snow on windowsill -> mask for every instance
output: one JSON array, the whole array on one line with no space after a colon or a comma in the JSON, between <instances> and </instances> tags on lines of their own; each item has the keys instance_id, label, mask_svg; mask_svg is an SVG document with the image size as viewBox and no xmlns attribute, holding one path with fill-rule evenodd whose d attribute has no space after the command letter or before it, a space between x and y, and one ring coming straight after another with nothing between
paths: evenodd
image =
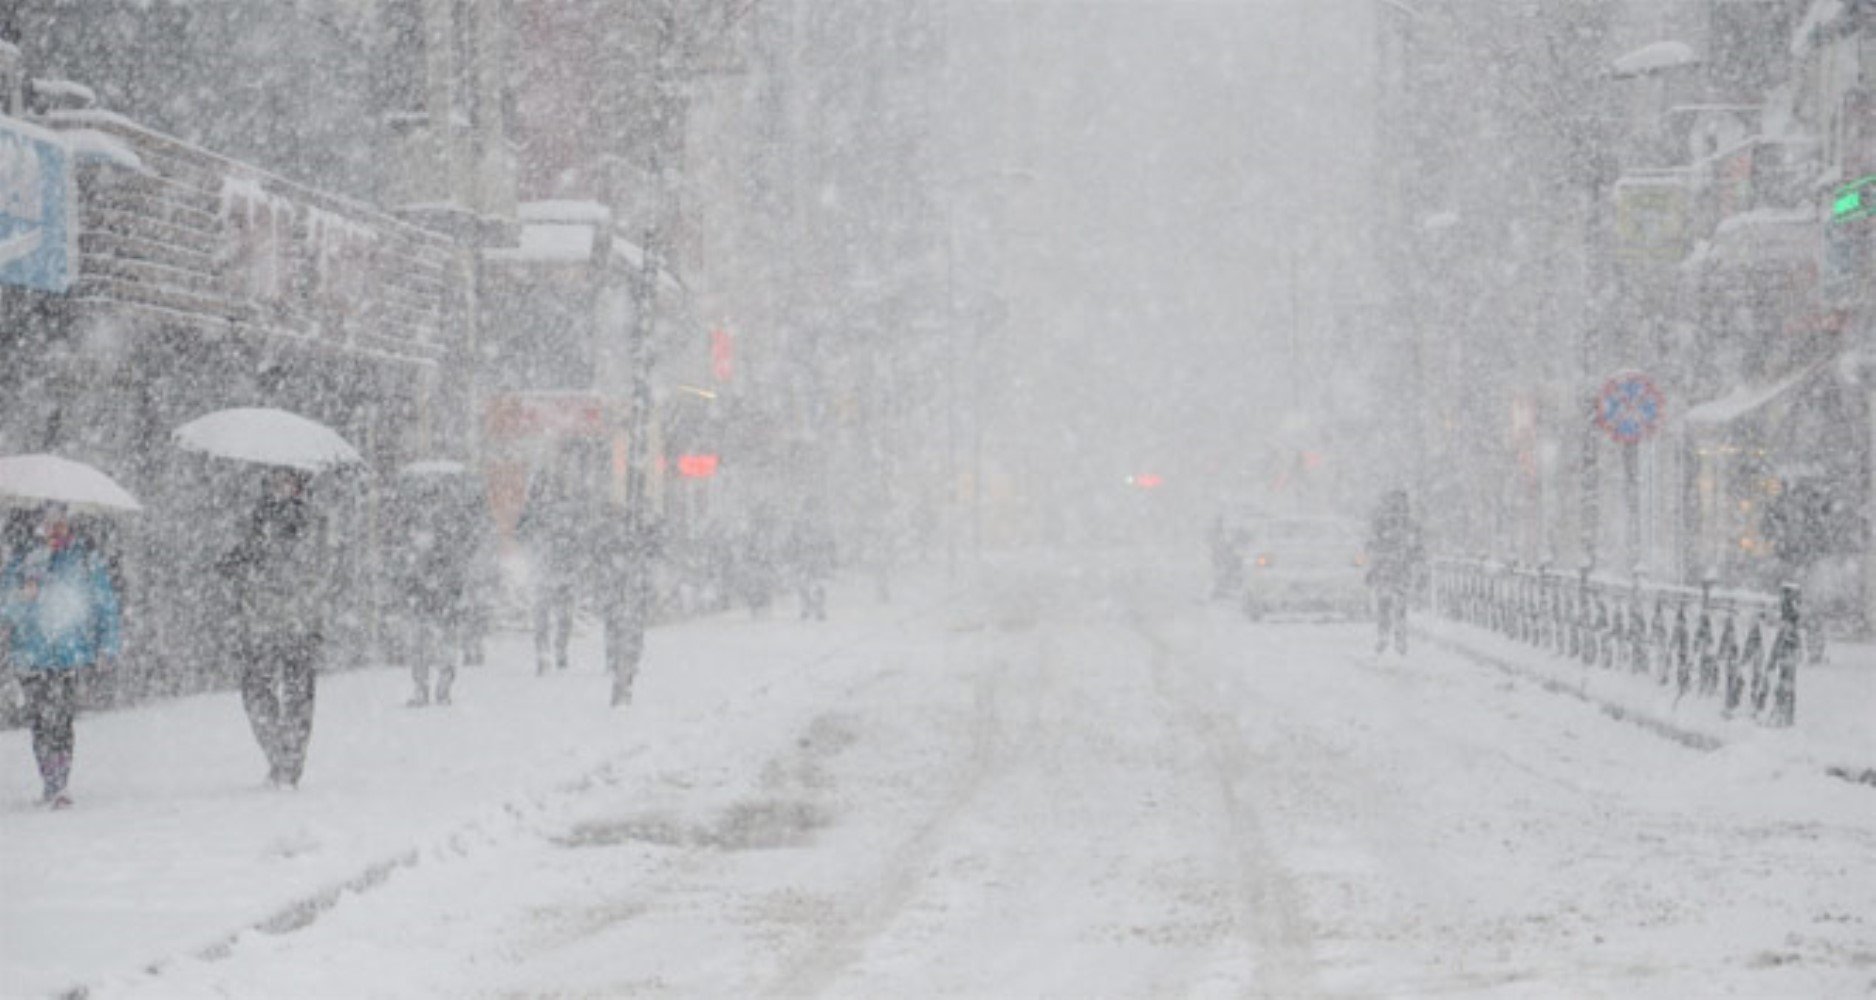
<instances>
[{"instance_id":1,"label":"snow on windowsill","mask_svg":"<svg viewBox=\"0 0 1876 1000\"><path fill-rule=\"evenodd\" d=\"M1679 41L1659 41L1641 47L1614 60L1610 67L1616 76L1636 76L1695 64L1700 61L1691 46Z\"/></svg>"},{"instance_id":2,"label":"snow on windowsill","mask_svg":"<svg viewBox=\"0 0 1876 1000\"><path fill-rule=\"evenodd\" d=\"M140 156L128 146L113 136L91 129L76 129L62 132L60 136L76 158L82 161L100 162L154 177L154 171L145 166Z\"/></svg>"},{"instance_id":3,"label":"snow on windowsill","mask_svg":"<svg viewBox=\"0 0 1876 1000\"><path fill-rule=\"evenodd\" d=\"M120 113L97 108L85 108L83 109L57 109L49 112L43 117L50 122L98 125L110 125L140 130L144 128Z\"/></svg>"},{"instance_id":4,"label":"snow on windowsill","mask_svg":"<svg viewBox=\"0 0 1876 1000\"><path fill-rule=\"evenodd\" d=\"M34 78L28 83L34 96L62 99L73 101L86 108L94 106L97 102L96 92L86 85L71 80L54 78Z\"/></svg>"},{"instance_id":5,"label":"snow on windowsill","mask_svg":"<svg viewBox=\"0 0 1876 1000\"><path fill-rule=\"evenodd\" d=\"M1767 227L1815 225L1819 220L1817 210L1811 207L1794 208L1761 208L1728 216L1717 225L1715 232L1716 237L1732 235L1745 230Z\"/></svg>"}]
</instances>

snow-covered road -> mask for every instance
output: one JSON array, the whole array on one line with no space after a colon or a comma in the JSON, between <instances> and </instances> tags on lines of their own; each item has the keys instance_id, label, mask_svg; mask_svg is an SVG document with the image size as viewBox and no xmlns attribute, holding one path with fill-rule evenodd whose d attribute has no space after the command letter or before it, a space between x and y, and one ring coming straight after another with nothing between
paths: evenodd
<instances>
[{"instance_id":1,"label":"snow-covered road","mask_svg":"<svg viewBox=\"0 0 1876 1000\"><path fill-rule=\"evenodd\" d=\"M1612 720L1592 707L1437 651L1376 659L1359 625L1252 624L1197 600L1199 567L1140 553L999 569L977 596L835 616L818 643L783 642L740 665L763 628L795 634L814 625L724 619L740 646L693 647L700 684L667 688L658 675L694 669L675 643L656 647L633 719L665 714L655 742L625 748L527 818L430 846L418 862L287 933L243 933L224 952L101 984L95 996L1202 997L1868 995L1876 984L1876 793L1737 751L1700 752Z\"/></svg>"}]
</instances>

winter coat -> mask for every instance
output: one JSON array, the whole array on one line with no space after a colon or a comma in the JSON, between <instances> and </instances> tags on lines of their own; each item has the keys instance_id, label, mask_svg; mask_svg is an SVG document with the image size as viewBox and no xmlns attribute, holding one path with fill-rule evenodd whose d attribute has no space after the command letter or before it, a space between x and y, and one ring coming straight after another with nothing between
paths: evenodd
<instances>
[{"instance_id":1,"label":"winter coat","mask_svg":"<svg viewBox=\"0 0 1876 1000\"><path fill-rule=\"evenodd\" d=\"M80 543L56 551L40 546L15 556L0 572L0 623L8 633L7 660L14 668L32 671L67 671L96 664L100 658L116 657L121 649L121 602L104 559Z\"/></svg>"},{"instance_id":2,"label":"winter coat","mask_svg":"<svg viewBox=\"0 0 1876 1000\"><path fill-rule=\"evenodd\" d=\"M836 561L835 543L832 535L814 523L803 523L796 526L788 541L790 561L799 579L806 581L818 581L832 575Z\"/></svg>"},{"instance_id":3,"label":"winter coat","mask_svg":"<svg viewBox=\"0 0 1876 1000\"><path fill-rule=\"evenodd\" d=\"M478 555L480 544L474 512L463 508L445 490L413 491L393 505L391 561L394 596L412 614L427 621L453 623L461 619L470 598L472 566Z\"/></svg>"},{"instance_id":4,"label":"winter coat","mask_svg":"<svg viewBox=\"0 0 1876 1000\"><path fill-rule=\"evenodd\" d=\"M301 500L266 500L257 508L240 540L216 566L231 590L242 638L247 643L268 639L317 644L323 637L325 618L331 598L332 569L329 565L324 522Z\"/></svg>"},{"instance_id":5,"label":"winter coat","mask_svg":"<svg viewBox=\"0 0 1876 1000\"><path fill-rule=\"evenodd\" d=\"M1370 561L1368 580L1372 586L1389 589L1404 589L1412 584L1416 570L1423 557L1423 551L1419 528L1404 508L1385 508L1374 517L1367 548Z\"/></svg>"},{"instance_id":6,"label":"winter coat","mask_svg":"<svg viewBox=\"0 0 1876 1000\"><path fill-rule=\"evenodd\" d=\"M530 549L539 583L552 586L568 586L574 583L588 554L583 547L588 543L583 506L573 501L561 499L541 499L529 504L517 526L517 534Z\"/></svg>"},{"instance_id":7,"label":"winter coat","mask_svg":"<svg viewBox=\"0 0 1876 1000\"><path fill-rule=\"evenodd\" d=\"M405 541L407 548L402 554L402 571L399 575L400 595L411 612L424 619L434 621L452 620L464 602L467 589L467 561L472 552L462 542L435 528L416 528Z\"/></svg>"}]
</instances>

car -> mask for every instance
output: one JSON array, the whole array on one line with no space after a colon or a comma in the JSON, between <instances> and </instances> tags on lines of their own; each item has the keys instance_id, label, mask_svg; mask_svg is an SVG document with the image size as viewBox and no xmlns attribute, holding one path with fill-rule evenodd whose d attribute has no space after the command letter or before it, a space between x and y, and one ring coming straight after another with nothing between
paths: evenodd
<instances>
[{"instance_id":1,"label":"car","mask_svg":"<svg viewBox=\"0 0 1876 1000\"><path fill-rule=\"evenodd\" d=\"M1244 575L1242 606L1247 617L1256 621L1273 614L1325 614L1361 618L1370 612L1364 532L1358 521L1334 516L1289 516L1265 519L1250 526L1243 551Z\"/></svg>"}]
</instances>

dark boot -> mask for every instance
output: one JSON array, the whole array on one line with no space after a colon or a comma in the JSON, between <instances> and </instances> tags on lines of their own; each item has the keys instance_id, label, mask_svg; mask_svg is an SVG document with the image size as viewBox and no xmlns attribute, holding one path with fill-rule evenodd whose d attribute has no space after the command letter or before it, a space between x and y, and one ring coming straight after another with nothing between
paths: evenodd
<instances>
[{"instance_id":1,"label":"dark boot","mask_svg":"<svg viewBox=\"0 0 1876 1000\"><path fill-rule=\"evenodd\" d=\"M62 751L51 751L40 756L38 763L43 785L43 802L56 807L60 799L65 799L65 791L68 783L71 766L71 753Z\"/></svg>"}]
</instances>

